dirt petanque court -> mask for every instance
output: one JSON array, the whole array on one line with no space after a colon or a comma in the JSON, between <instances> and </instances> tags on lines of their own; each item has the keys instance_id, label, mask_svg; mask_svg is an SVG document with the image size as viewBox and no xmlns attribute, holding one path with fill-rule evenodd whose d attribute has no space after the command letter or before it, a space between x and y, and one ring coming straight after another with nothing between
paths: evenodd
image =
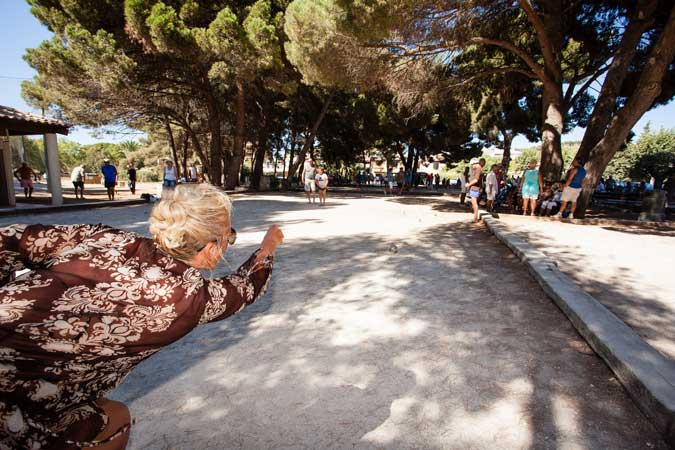
<instances>
[{"instance_id":1,"label":"dirt petanque court","mask_svg":"<svg viewBox=\"0 0 675 450\"><path fill-rule=\"evenodd\" d=\"M638 410L603 361L599 359L532 278L516 257L481 225L471 225L468 212L451 199L330 196L327 207L309 206L301 195L239 195L235 196L233 224L240 239L228 251L229 265L213 272L214 277L232 270L254 250L269 224L279 223L287 238L279 250L270 291L260 301L225 322L203 326L139 365L110 397L128 404L134 418L130 449L474 449L598 449L667 449L656 430ZM71 223L102 222L147 235L148 205L4 218L1 223Z\"/></svg>"}]
</instances>

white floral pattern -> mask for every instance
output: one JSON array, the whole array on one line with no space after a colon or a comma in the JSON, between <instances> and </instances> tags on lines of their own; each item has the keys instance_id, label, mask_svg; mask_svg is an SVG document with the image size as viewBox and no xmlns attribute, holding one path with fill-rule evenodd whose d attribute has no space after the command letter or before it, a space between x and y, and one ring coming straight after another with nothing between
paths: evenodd
<instances>
[{"instance_id":1,"label":"white floral pattern","mask_svg":"<svg viewBox=\"0 0 675 450\"><path fill-rule=\"evenodd\" d=\"M77 423L95 436L106 419L94 402L118 385L136 364L187 333L198 324L225 318L252 303L266 290L272 268L271 258L258 264L253 256L234 274L222 279L205 280L198 271L164 254L149 239L101 225L51 226L34 225L0 228L0 332L9 331L0 348L0 441L0 448L41 448L67 438L55 436ZM28 274L12 281L14 271L25 268L32 269Z\"/></svg>"}]
</instances>

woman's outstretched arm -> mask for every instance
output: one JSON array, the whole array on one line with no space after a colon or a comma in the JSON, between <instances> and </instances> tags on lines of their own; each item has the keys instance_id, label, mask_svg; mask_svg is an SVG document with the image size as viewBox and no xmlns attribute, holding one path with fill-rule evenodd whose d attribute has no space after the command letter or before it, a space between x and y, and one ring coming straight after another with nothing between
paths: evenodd
<instances>
[{"instance_id":1,"label":"woman's outstretched arm","mask_svg":"<svg viewBox=\"0 0 675 450\"><path fill-rule=\"evenodd\" d=\"M278 226L272 225L268 230L259 249L233 274L221 279L207 281L202 291L206 297L204 309L199 324L224 319L253 303L264 294L268 286L273 266L273 256L278 245L283 241L284 235Z\"/></svg>"},{"instance_id":2,"label":"woman's outstretched arm","mask_svg":"<svg viewBox=\"0 0 675 450\"><path fill-rule=\"evenodd\" d=\"M260 298L266 291L270 280L273 267L273 256L266 256L260 260L259 255L260 250L255 253L234 273L223 278L206 281L203 291L205 296L205 306L199 322L200 324L224 319L240 311Z\"/></svg>"}]
</instances>

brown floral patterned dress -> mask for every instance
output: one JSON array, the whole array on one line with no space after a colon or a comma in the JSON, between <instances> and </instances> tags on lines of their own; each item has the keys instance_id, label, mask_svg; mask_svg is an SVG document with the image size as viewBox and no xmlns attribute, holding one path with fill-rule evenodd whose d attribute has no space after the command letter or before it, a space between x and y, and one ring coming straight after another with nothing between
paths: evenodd
<instances>
[{"instance_id":1,"label":"brown floral patterned dress","mask_svg":"<svg viewBox=\"0 0 675 450\"><path fill-rule=\"evenodd\" d=\"M85 446L105 427L108 419L95 402L118 385L134 366L160 349L185 335L200 324L223 319L251 304L265 292L272 272L272 258L256 263L255 254L233 274L221 279L205 280L199 271L164 254L149 238L101 225L48 226L45 225L0 227L0 449L25 449L74 448ZM32 270L12 280L14 272L22 269Z\"/></svg>"}]
</instances>

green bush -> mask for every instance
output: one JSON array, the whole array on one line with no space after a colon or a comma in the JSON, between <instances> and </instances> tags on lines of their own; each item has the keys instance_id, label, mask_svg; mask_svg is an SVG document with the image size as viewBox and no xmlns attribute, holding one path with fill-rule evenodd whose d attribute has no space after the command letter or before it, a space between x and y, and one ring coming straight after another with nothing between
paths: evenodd
<instances>
[{"instance_id":1,"label":"green bush","mask_svg":"<svg viewBox=\"0 0 675 450\"><path fill-rule=\"evenodd\" d=\"M145 167L137 170L137 182L156 182L160 181L160 169L152 167Z\"/></svg>"}]
</instances>

